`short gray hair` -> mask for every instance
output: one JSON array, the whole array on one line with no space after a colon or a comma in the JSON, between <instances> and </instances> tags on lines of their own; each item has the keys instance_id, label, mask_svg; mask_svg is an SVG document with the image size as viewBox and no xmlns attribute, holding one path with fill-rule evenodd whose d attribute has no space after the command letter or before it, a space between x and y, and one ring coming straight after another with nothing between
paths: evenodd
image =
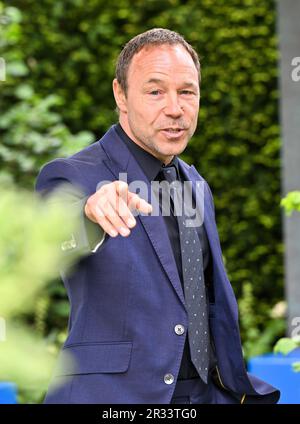
<instances>
[{"instance_id":1,"label":"short gray hair","mask_svg":"<svg viewBox=\"0 0 300 424\"><path fill-rule=\"evenodd\" d=\"M117 80L126 96L128 88L127 75L129 66L134 55L138 53L144 46L163 45L165 44L170 45L182 45L191 56L198 72L199 80L199 86L201 81L201 72L200 61L197 53L189 43L184 39L182 35L168 29L160 28L154 28L136 36L127 42L127 43L123 48L117 60L115 73Z\"/></svg>"}]
</instances>

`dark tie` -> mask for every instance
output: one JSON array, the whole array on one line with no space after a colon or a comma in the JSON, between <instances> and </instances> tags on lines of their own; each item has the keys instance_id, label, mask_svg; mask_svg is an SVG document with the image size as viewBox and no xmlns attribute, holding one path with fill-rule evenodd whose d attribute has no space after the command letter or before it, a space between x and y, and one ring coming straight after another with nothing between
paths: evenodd
<instances>
[{"instance_id":1,"label":"dark tie","mask_svg":"<svg viewBox=\"0 0 300 424\"><path fill-rule=\"evenodd\" d=\"M175 166L167 166L162 168L163 174L166 180L172 185L169 193L173 202L174 214L177 218L180 237L181 254L182 262L182 272L184 285L185 301L189 319L188 334L191 355L191 359L202 380L207 383L209 363L209 344L208 311L205 286L203 268L203 256L200 241L195 226L186 226L187 218L190 222L190 217L186 212L185 208L182 201L182 191L178 182L174 183L177 179L177 175ZM172 186L177 188L174 190Z\"/></svg>"}]
</instances>

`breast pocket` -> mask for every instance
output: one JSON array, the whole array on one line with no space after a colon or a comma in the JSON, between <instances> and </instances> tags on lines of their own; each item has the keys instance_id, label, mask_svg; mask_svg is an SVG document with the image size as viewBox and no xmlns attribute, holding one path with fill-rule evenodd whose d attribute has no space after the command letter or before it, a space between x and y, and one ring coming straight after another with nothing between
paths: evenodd
<instances>
[{"instance_id":1,"label":"breast pocket","mask_svg":"<svg viewBox=\"0 0 300 424\"><path fill-rule=\"evenodd\" d=\"M109 373L120 373L125 372L128 370L132 352L132 342L128 341L122 341L120 342L105 342L83 343L74 344L65 346L62 350L59 357L58 364L54 373L55 376L62 376L86 374Z\"/></svg>"}]
</instances>

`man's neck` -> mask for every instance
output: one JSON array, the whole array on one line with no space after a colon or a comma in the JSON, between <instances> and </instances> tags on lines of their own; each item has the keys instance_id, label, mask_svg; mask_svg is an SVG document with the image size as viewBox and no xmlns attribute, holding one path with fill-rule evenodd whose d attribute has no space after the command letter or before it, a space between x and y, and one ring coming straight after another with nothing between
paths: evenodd
<instances>
[{"instance_id":1,"label":"man's neck","mask_svg":"<svg viewBox=\"0 0 300 424\"><path fill-rule=\"evenodd\" d=\"M166 166L170 163L171 163L174 158L174 155L165 157L160 157L153 153L148 147L141 143L135 138L127 124L120 118L119 121L119 123L123 130L132 141L140 147L159 160L164 163L165 167Z\"/></svg>"}]
</instances>

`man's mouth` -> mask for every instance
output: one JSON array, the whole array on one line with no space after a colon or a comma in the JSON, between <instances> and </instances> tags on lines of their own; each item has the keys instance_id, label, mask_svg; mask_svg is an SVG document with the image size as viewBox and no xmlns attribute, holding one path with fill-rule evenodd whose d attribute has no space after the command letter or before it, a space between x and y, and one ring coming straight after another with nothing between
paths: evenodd
<instances>
[{"instance_id":1,"label":"man's mouth","mask_svg":"<svg viewBox=\"0 0 300 424\"><path fill-rule=\"evenodd\" d=\"M183 134L185 130L184 128L180 128L178 127L174 128L170 127L171 128L166 128L161 130L166 136L168 138L178 138L183 135Z\"/></svg>"}]
</instances>

